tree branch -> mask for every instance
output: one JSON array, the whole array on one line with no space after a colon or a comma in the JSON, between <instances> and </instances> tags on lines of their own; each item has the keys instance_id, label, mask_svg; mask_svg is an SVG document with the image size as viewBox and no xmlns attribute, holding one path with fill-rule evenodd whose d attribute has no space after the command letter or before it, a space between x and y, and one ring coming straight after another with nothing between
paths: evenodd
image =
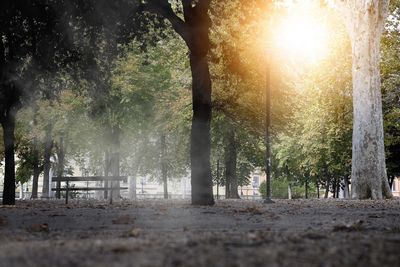
<instances>
[{"instance_id":1,"label":"tree branch","mask_svg":"<svg viewBox=\"0 0 400 267\"><path fill-rule=\"evenodd\" d=\"M176 15L172 8L170 3L166 0L148 0L145 4L145 6L144 6L146 10L157 14L167 19L171 24L174 30L184 39L186 43L188 43L190 39L190 33L188 29L188 27L184 21Z\"/></svg>"}]
</instances>

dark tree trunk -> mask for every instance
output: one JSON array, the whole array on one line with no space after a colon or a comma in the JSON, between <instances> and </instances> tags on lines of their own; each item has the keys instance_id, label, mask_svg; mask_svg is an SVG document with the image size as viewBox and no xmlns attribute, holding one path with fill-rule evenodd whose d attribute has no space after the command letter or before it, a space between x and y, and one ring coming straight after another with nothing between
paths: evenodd
<instances>
[{"instance_id":1,"label":"dark tree trunk","mask_svg":"<svg viewBox=\"0 0 400 267\"><path fill-rule=\"evenodd\" d=\"M65 158L65 144L63 136L61 136L59 140L59 145L57 153L58 160L57 173L57 177L60 178L62 177L64 172ZM61 198L61 194L60 190L57 190L56 196L57 200ZM61 182L59 181L57 181L57 186L56 184L57 189L60 189L61 187Z\"/></svg>"},{"instance_id":2,"label":"dark tree trunk","mask_svg":"<svg viewBox=\"0 0 400 267\"><path fill-rule=\"evenodd\" d=\"M332 188L333 198L337 198L336 194L337 188L337 180L335 177L332 183Z\"/></svg>"},{"instance_id":3,"label":"dark tree trunk","mask_svg":"<svg viewBox=\"0 0 400 267\"><path fill-rule=\"evenodd\" d=\"M220 158L219 160L218 158L217 163L216 177L217 185L216 183L217 187L217 199L219 199L219 193L220 177Z\"/></svg>"},{"instance_id":4,"label":"dark tree trunk","mask_svg":"<svg viewBox=\"0 0 400 267\"><path fill-rule=\"evenodd\" d=\"M110 162L110 170L112 174L112 176L120 176L120 130L118 126L114 126L112 127L111 128L111 143L112 147ZM111 184L113 189L110 192L110 198L111 204L114 199L118 199L120 196L120 186L119 181L112 181Z\"/></svg>"},{"instance_id":5,"label":"dark tree trunk","mask_svg":"<svg viewBox=\"0 0 400 267\"><path fill-rule=\"evenodd\" d=\"M305 199L308 199L308 177L305 182Z\"/></svg>"},{"instance_id":6,"label":"dark tree trunk","mask_svg":"<svg viewBox=\"0 0 400 267\"><path fill-rule=\"evenodd\" d=\"M108 150L106 151L105 152L105 157L104 162L105 166L104 167L104 176L108 177L110 172L110 154ZM107 199L108 197L108 190L104 190L104 199ZM107 188L109 184L109 182L108 181L104 181L104 187Z\"/></svg>"},{"instance_id":7,"label":"dark tree trunk","mask_svg":"<svg viewBox=\"0 0 400 267\"><path fill-rule=\"evenodd\" d=\"M318 177L316 180L317 197L319 200L320 197L320 191Z\"/></svg>"},{"instance_id":8,"label":"dark tree trunk","mask_svg":"<svg viewBox=\"0 0 400 267\"><path fill-rule=\"evenodd\" d=\"M237 153L236 146L235 133L233 127L229 124L230 126L226 135L227 141L226 139L225 154L225 166L226 188L226 198L232 198L239 199L238 189L238 185L236 172L237 162Z\"/></svg>"},{"instance_id":9,"label":"dark tree trunk","mask_svg":"<svg viewBox=\"0 0 400 267\"><path fill-rule=\"evenodd\" d=\"M344 178L344 198L347 199L350 197L349 182L349 177L345 175L343 178Z\"/></svg>"},{"instance_id":10,"label":"dark tree trunk","mask_svg":"<svg viewBox=\"0 0 400 267\"><path fill-rule=\"evenodd\" d=\"M3 130L3 137L5 153L5 173L4 177L3 200L3 205L15 205L15 187L16 183L15 176L15 160L14 156L15 146L15 138L14 134L15 126L15 113L8 111L4 117L1 122Z\"/></svg>"},{"instance_id":11,"label":"dark tree trunk","mask_svg":"<svg viewBox=\"0 0 400 267\"><path fill-rule=\"evenodd\" d=\"M192 188L191 192L192 196L192 204L197 205L213 205L214 201L212 187L212 181L210 161L210 151L211 147L210 140L211 103L211 83L208 63L206 54L199 56L191 53L190 60L193 82L192 88L193 100L193 113L191 135L191 182Z\"/></svg>"},{"instance_id":12,"label":"dark tree trunk","mask_svg":"<svg viewBox=\"0 0 400 267\"><path fill-rule=\"evenodd\" d=\"M38 183L40 172L41 172L39 164L39 155L38 140L36 136L35 136L33 140L33 173L32 190L31 197L32 199L36 199L38 196Z\"/></svg>"},{"instance_id":13,"label":"dark tree trunk","mask_svg":"<svg viewBox=\"0 0 400 267\"><path fill-rule=\"evenodd\" d=\"M163 184L164 194L164 199L168 199L168 188L167 169L166 148L166 137L164 133L162 133L160 138L161 158L161 171Z\"/></svg>"},{"instance_id":14,"label":"dark tree trunk","mask_svg":"<svg viewBox=\"0 0 400 267\"><path fill-rule=\"evenodd\" d=\"M231 190L230 188L231 184L229 180L228 182L228 177L227 179L226 175L225 173L225 199L229 199L232 197L230 196Z\"/></svg>"},{"instance_id":15,"label":"dark tree trunk","mask_svg":"<svg viewBox=\"0 0 400 267\"><path fill-rule=\"evenodd\" d=\"M53 142L51 134L52 132L52 126L53 125L49 124L46 129L46 132L44 146L44 155L43 170L44 172L43 177L42 198L48 198L49 196L49 178L51 166L51 160L50 162L52 148L53 146Z\"/></svg>"},{"instance_id":16,"label":"dark tree trunk","mask_svg":"<svg viewBox=\"0 0 400 267\"><path fill-rule=\"evenodd\" d=\"M330 176L328 176L330 175L326 176L325 191L325 193L324 198L328 198L329 193L330 181Z\"/></svg>"},{"instance_id":17,"label":"dark tree trunk","mask_svg":"<svg viewBox=\"0 0 400 267\"><path fill-rule=\"evenodd\" d=\"M32 162L33 172L32 188L31 197L32 199L36 199L38 196L38 183L39 177L41 170L40 171L39 154L38 137L35 135L33 139L33 145L32 143L33 151L33 164ZM33 126L36 130L37 126L37 116L38 108L36 105L34 108Z\"/></svg>"}]
</instances>

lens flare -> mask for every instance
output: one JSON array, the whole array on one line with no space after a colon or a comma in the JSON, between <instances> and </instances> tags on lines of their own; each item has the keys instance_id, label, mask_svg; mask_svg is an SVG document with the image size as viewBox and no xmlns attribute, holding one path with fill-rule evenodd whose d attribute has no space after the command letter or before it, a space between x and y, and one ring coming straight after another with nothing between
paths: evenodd
<instances>
[{"instance_id":1,"label":"lens flare","mask_svg":"<svg viewBox=\"0 0 400 267\"><path fill-rule=\"evenodd\" d=\"M276 48L285 54L285 55L294 59L314 62L322 59L328 55L328 43L329 36L327 28L321 20L314 17L310 13L294 12L292 11L282 18L275 29L275 34L274 41Z\"/></svg>"}]
</instances>

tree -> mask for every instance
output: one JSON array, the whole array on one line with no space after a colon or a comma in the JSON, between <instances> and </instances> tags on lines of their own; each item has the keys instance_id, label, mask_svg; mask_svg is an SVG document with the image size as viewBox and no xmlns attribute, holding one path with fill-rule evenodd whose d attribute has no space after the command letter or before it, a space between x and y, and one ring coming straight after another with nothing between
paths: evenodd
<instances>
[{"instance_id":1,"label":"tree","mask_svg":"<svg viewBox=\"0 0 400 267\"><path fill-rule=\"evenodd\" d=\"M352 197L359 199L371 198L376 199L388 198L392 197L387 178L386 170L383 125L380 67L380 44L381 38L389 8L389 0L346 0L344 1L334 1L337 7L344 19L352 45L353 74L353 113L354 119L352 145Z\"/></svg>"},{"instance_id":2,"label":"tree","mask_svg":"<svg viewBox=\"0 0 400 267\"><path fill-rule=\"evenodd\" d=\"M182 0L183 14L184 19L181 19L174 11L170 3L166 0L160 1L150 0L146 2L148 10L155 12L169 20L174 30L181 36L188 46L190 53L189 57L192 75L192 97L193 113L191 135L191 150L190 154L191 162L192 205L213 205L214 201L212 189L213 184L212 182L210 160L210 148L211 150L210 137L211 107L211 81L208 61L207 57L210 45L209 36L210 19L208 15L208 11L211 0L202 0L196 1L186 0Z\"/></svg>"},{"instance_id":3,"label":"tree","mask_svg":"<svg viewBox=\"0 0 400 267\"><path fill-rule=\"evenodd\" d=\"M65 36L68 26L64 24L63 1L57 1L59 9L55 9L52 2L44 1L2 1L0 8L0 69L1 73L0 82L0 122L2 126L5 151L5 169L3 199L3 204L11 205L15 204L15 161L14 157L15 147L15 139L14 135L17 111L24 105L24 100L30 97L38 89L37 82L41 74L54 73L59 67L65 63L65 54L72 54L68 48L70 44Z\"/></svg>"},{"instance_id":4,"label":"tree","mask_svg":"<svg viewBox=\"0 0 400 267\"><path fill-rule=\"evenodd\" d=\"M139 175L145 175L163 184L166 189L169 180L187 175L188 165L188 135L190 127L190 76L190 70L186 61L187 49L185 44L173 30L166 28L164 32L164 37L153 44L143 47L141 43L148 39L153 40L153 36L141 37L146 40L133 41L124 47L120 56L114 63L115 67L112 76L112 93L116 100L112 109L114 118L118 118L122 129L121 146L122 171L127 175L134 176ZM154 34L158 34L157 30Z\"/></svg>"}]
</instances>

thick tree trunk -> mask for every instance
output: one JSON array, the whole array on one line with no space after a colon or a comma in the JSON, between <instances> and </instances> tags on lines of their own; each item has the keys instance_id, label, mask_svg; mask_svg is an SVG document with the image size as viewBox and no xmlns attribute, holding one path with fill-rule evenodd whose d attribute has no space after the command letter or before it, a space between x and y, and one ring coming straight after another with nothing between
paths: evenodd
<instances>
[{"instance_id":1,"label":"thick tree trunk","mask_svg":"<svg viewBox=\"0 0 400 267\"><path fill-rule=\"evenodd\" d=\"M49 196L49 179L51 164L50 157L51 159L51 153L53 145L53 142L51 134L52 132L52 126L53 125L49 124L46 129L46 132L44 146L44 153L43 172L44 170L43 179L42 194L41 198L48 198Z\"/></svg>"},{"instance_id":2,"label":"thick tree trunk","mask_svg":"<svg viewBox=\"0 0 400 267\"><path fill-rule=\"evenodd\" d=\"M291 185L292 184L288 183L288 199L292 199L292 192Z\"/></svg>"},{"instance_id":3,"label":"thick tree trunk","mask_svg":"<svg viewBox=\"0 0 400 267\"><path fill-rule=\"evenodd\" d=\"M351 193L353 198L360 199L372 198L375 199L390 198L392 196L387 179L385 159L383 125L381 90L380 71L380 41L387 13L389 0L353 0L351 1L338 1L338 5L343 5L342 10L349 33L352 44L352 49L353 65L352 69L353 83L353 114L354 112L352 147L352 173L351 178L352 188Z\"/></svg>"},{"instance_id":4,"label":"thick tree trunk","mask_svg":"<svg viewBox=\"0 0 400 267\"><path fill-rule=\"evenodd\" d=\"M164 194L164 199L168 199L168 185L167 168L166 149L166 137L164 133L162 133L160 138L161 158L161 171L163 184Z\"/></svg>"},{"instance_id":5,"label":"thick tree trunk","mask_svg":"<svg viewBox=\"0 0 400 267\"><path fill-rule=\"evenodd\" d=\"M320 197L320 191L318 177L316 181L317 196L318 200Z\"/></svg>"},{"instance_id":6,"label":"thick tree trunk","mask_svg":"<svg viewBox=\"0 0 400 267\"><path fill-rule=\"evenodd\" d=\"M3 137L5 153L5 172L4 177L3 200L3 205L15 205L15 188L16 184L15 175L15 160L14 156L15 146L15 138L14 134L15 126L15 116L14 112L9 111L4 117L1 122L3 130Z\"/></svg>"},{"instance_id":7,"label":"thick tree trunk","mask_svg":"<svg viewBox=\"0 0 400 267\"><path fill-rule=\"evenodd\" d=\"M206 54L201 56L191 53L190 58L190 62L193 82L192 86L193 108L193 113L191 135L191 184L192 188L191 192L192 196L192 204L197 205L214 205L213 190L210 161L210 151L211 147L210 136L211 108L211 82L208 63Z\"/></svg>"},{"instance_id":8,"label":"thick tree trunk","mask_svg":"<svg viewBox=\"0 0 400 267\"><path fill-rule=\"evenodd\" d=\"M233 127L229 124L230 126L226 134L225 157L225 166L226 188L226 198L232 198L236 199L240 198L238 192L238 185L236 172L237 162L237 157L236 142L235 133Z\"/></svg>"}]
</instances>

